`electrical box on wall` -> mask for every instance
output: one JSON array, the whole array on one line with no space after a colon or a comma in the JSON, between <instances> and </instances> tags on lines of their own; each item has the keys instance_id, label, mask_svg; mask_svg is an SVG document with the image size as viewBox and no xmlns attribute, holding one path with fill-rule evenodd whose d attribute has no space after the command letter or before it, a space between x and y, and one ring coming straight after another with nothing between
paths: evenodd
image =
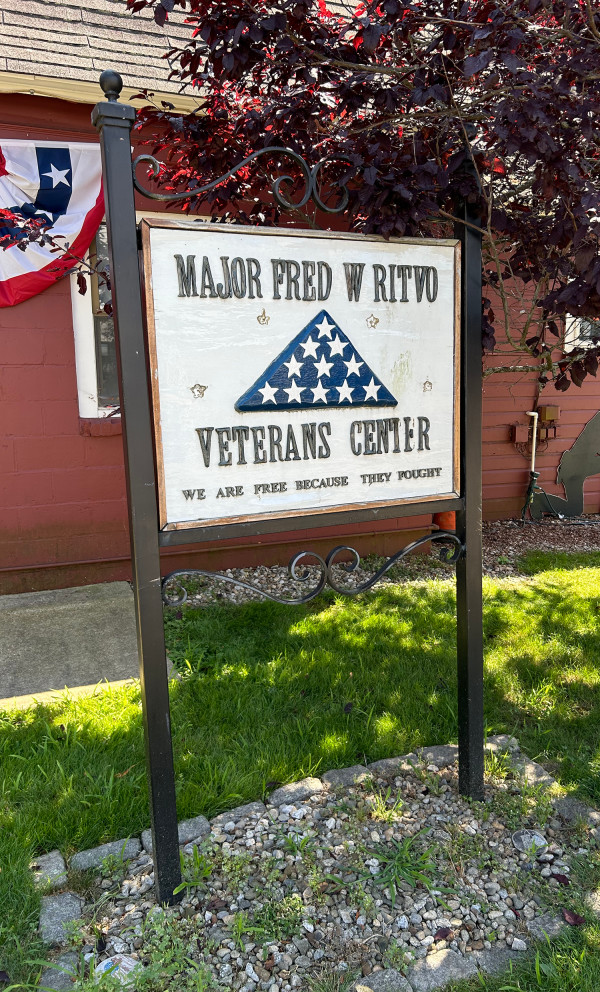
<instances>
[{"instance_id":1,"label":"electrical box on wall","mask_svg":"<svg viewBox=\"0 0 600 992\"><path fill-rule=\"evenodd\" d=\"M512 426L512 435L511 439L513 444L527 444L529 440L530 430L529 425L524 425L516 424Z\"/></svg>"},{"instance_id":2,"label":"electrical box on wall","mask_svg":"<svg viewBox=\"0 0 600 992\"><path fill-rule=\"evenodd\" d=\"M560 409L558 406L550 405L540 406L538 410L540 422L546 424L558 421L560 414Z\"/></svg>"}]
</instances>

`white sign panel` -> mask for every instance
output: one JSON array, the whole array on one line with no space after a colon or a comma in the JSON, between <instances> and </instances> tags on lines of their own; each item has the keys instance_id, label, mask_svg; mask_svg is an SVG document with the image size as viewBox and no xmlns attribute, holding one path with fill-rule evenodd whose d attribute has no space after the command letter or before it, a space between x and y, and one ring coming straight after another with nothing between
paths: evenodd
<instances>
[{"instance_id":1,"label":"white sign panel","mask_svg":"<svg viewBox=\"0 0 600 992\"><path fill-rule=\"evenodd\" d=\"M142 222L162 529L275 515L288 518L320 510L428 500L457 494L457 354L459 249L456 241L387 241L341 234L317 235L165 220Z\"/></svg>"}]
</instances>

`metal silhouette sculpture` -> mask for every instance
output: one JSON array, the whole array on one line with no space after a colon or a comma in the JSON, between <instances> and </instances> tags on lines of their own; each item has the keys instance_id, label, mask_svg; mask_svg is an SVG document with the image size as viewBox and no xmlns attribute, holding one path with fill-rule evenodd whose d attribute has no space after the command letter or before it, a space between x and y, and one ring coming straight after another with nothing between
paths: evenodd
<instances>
[{"instance_id":1,"label":"metal silhouette sculpture","mask_svg":"<svg viewBox=\"0 0 600 992\"><path fill-rule=\"evenodd\" d=\"M600 410L587 423L571 447L563 452L558 468L556 481L564 487L565 497L561 497L536 490L533 495L530 505L531 518L538 521L546 514L562 517L574 517L583 514L584 500L583 487L586 479L600 473Z\"/></svg>"}]
</instances>

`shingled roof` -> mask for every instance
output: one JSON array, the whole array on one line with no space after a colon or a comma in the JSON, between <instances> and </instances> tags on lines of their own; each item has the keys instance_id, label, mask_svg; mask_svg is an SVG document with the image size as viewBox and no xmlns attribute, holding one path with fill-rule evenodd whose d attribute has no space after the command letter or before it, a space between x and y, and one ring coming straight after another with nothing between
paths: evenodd
<instances>
[{"instance_id":1,"label":"shingled roof","mask_svg":"<svg viewBox=\"0 0 600 992\"><path fill-rule=\"evenodd\" d=\"M184 24L185 12L174 10L163 28L155 23L151 8L134 15L128 12L124 0L88 0L87 4L73 0L0 0L0 92L15 92L58 97L76 102L95 103L99 97L98 79L101 71L107 68L118 69L124 80L124 100L141 89L149 89L157 94L167 96L182 110L197 105L197 99L191 94L179 95L180 84L175 80L169 80L170 62L162 57L170 47L181 47L190 36L190 27ZM329 8L347 14L356 4L356 0L330 0Z\"/></svg>"},{"instance_id":2,"label":"shingled roof","mask_svg":"<svg viewBox=\"0 0 600 992\"><path fill-rule=\"evenodd\" d=\"M0 49L0 89L6 92L33 92L43 95L60 95L78 102L95 102L99 95L98 80L101 71L107 68L116 68L124 78L126 96L143 88L162 94L177 94L179 83L168 79L171 66L162 56L171 47L178 46L189 38L190 28L183 25L185 15L181 12L171 14L163 29L155 23L151 10L146 10L134 16L128 12L124 0L94 0L84 4L75 0L0 0L0 34L2 41Z\"/></svg>"}]
</instances>

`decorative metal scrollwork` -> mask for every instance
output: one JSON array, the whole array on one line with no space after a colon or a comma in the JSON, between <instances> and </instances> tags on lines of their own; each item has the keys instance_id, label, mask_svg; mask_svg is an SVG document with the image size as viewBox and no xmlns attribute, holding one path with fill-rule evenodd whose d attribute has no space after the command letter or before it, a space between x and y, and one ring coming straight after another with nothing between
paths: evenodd
<instances>
[{"instance_id":1,"label":"decorative metal scrollwork","mask_svg":"<svg viewBox=\"0 0 600 992\"><path fill-rule=\"evenodd\" d=\"M293 557L288 566L289 577L294 581L304 583L309 581L311 574L306 566L312 558L318 570L317 583L303 595L288 597L281 597L252 584L221 573L198 569L179 570L169 573L162 581L162 599L167 606L175 607L183 604L189 599L183 580L187 577L201 576L214 581L223 582L258 594L267 599L286 605L299 605L309 602L317 596L328 586L336 592L344 595L355 596L371 588L400 560L419 547L430 542L446 545L440 548L439 559L448 563L456 563L466 550L456 534L449 531L438 531L412 542L393 555L368 579L358 585L350 586L340 583L334 572L334 568L341 569L349 575L356 571L360 563L360 556L356 550L348 546L336 546L324 559L315 552L303 551ZM344 553L352 556L350 562L339 560Z\"/></svg>"},{"instance_id":2,"label":"decorative metal scrollwork","mask_svg":"<svg viewBox=\"0 0 600 992\"><path fill-rule=\"evenodd\" d=\"M133 182L137 191L148 198L164 202L177 202L200 197L235 175L252 162L262 156L273 158L286 158L294 162L300 169L304 190L300 199L294 202L286 197L281 189L284 184L294 184L294 178L289 175L283 175L276 178L272 185L272 193L277 204L285 210L300 209L312 200L319 209L330 214L340 213L347 207L349 196L346 182L341 180L334 184L340 195L339 203L332 207L324 201L322 193L321 171L325 165L333 161L347 161L336 156L327 156L311 167L301 155L289 148L274 146L268 146L249 155L229 171L207 184L194 186L182 191L171 193L162 193L148 189L137 179L137 168L142 163L146 163L150 166L154 179L160 174L161 164L156 158L148 154L139 155L133 162Z\"/></svg>"}]
</instances>

